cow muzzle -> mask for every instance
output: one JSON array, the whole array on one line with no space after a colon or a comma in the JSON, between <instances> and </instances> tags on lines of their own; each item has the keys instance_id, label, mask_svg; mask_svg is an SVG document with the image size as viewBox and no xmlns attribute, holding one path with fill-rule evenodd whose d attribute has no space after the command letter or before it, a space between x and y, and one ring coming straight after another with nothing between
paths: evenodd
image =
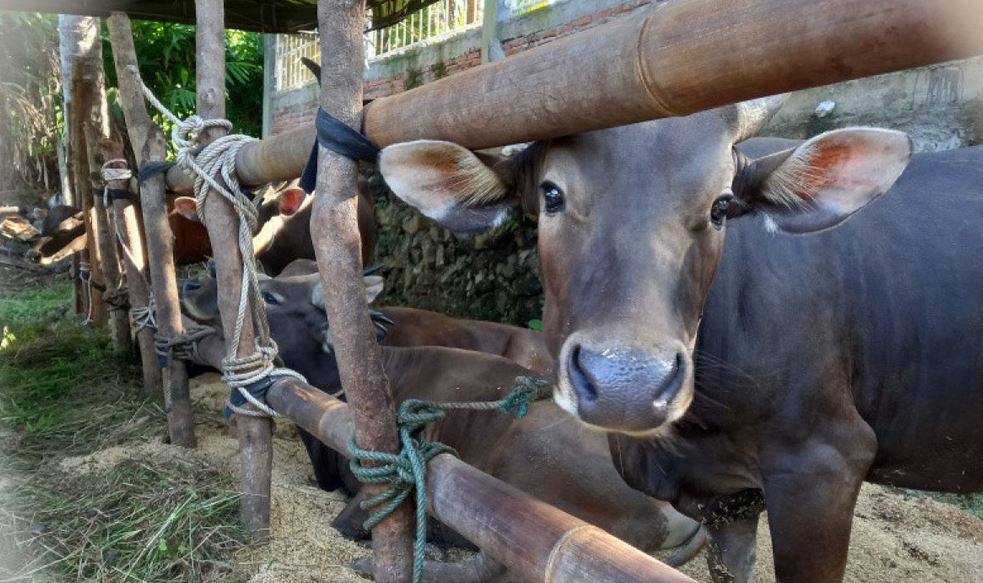
<instances>
[{"instance_id":1,"label":"cow muzzle","mask_svg":"<svg viewBox=\"0 0 983 583\"><path fill-rule=\"evenodd\" d=\"M579 340L574 335L566 342L561 352L555 400L559 406L577 417L586 424L605 430L640 435L655 433L682 416L692 400L693 386L692 359L685 345L659 350L645 349L634 346L610 346L602 348Z\"/></svg>"}]
</instances>

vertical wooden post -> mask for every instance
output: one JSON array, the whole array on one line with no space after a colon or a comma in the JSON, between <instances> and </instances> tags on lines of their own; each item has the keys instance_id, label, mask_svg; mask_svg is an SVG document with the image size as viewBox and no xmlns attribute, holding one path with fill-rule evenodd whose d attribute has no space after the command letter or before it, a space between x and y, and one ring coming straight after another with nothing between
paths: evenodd
<instances>
[{"instance_id":1,"label":"vertical wooden post","mask_svg":"<svg viewBox=\"0 0 983 583\"><path fill-rule=\"evenodd\" d=\"M264 540L269 533L272 456L272 419L241 416L236 417L241 453L241 517L244 525L255 540ZM238 245L238 218L231 204L213 190L205 201L205 222L214 255L220 312L228 350L234 334L241 291L242 261L255 261L254 257L242 257ZM197 112L204 119L225 118L225 49L224 6L222 0L196 0L197 86ZM238 354L229 356L248 356L255 351L255 333L251 311L248 307L242 324ZM224 131L212 129L199 138L203 145L223 135Z\"/></svg>"},{"instance_id":2,"label":"vertical wooden post","mask_svg":"<svg viewBox=\"0 0 983 583\"><path fill-rule=\"evenodd\" d=\"M84 297L83 304L83 316L87 315L97 327L106 324L107 314L99 288L105 288L105 280L102 273L100 262L99 249L96 243L96 234L98 226L97 215L94 209L92 186L88 173L88 160L84 126L86 115L90 108L90 95L83 80L84 70L81 55L74 55L71 59L71 80L73 99L70 106L70 153L74 167L74 191L83 213L86 243L85 248L80 254L80 262L87 264L91 285L82 287L81 293ZM94 41L89 39L90 46Z\"/></svg>"},{"instance_id":3,"label":"vertical wooden post","mask_svg":"<svg viewBox=\"0 0 983 583\"><path fill-rule=\"evenodd\" d=\"M140 188L143 219L146 235L152 288L156 304L157 333L165 337L172 337L183 332L178 297L173 250L173 237L167 219L163 177L157 176L143 182ZM138 163L163 160L165 151L163 134L147 113L129 19L124 13L113 13L109 20L109 24L120 95L129 135ZM175 358L168 358L164 376L164 393L171 443L185 447L196 446L185 362Z\"/></svg>"},{"instance_id":4,"label":"vertical wooden post","mask_svg":"<svg viewBox=\"0 0 983 583\"><path fill-rule=\"evenodd\" d=\"M102 163L101 152L103 142L109 138L110 131L108 109L105 87L105 77L99 19L93 18L93 39L86 41L85 52L76 58L77 83L73 91L77 104L78 122L81 123L85 147L85 172L80 169L79 176L88 183L84 190L84 200L92 216L88 225L92 227L92 234L86 234L91 256L94 241L98 256L99 276L107 290L117 287L122 282L110 219L102 202L102 181L100 173ZM129 324L125 310L111 309L109 316L109 324L114 347L118 353L127 353L130 348ZM99 293L100 302L103 296Z\"/></svg>"},{"instance_id":5,"label":"vertical wooden post","mask_svg":"<svg viewBox=\"0 0 983 583\"><path fill-rule=\"evenodd\" d=\"M142 238L137 215L138 208L128 199L117 199L112 202L112 209L123 253L122 261L125 271L131 309L147 307L149 301L149 291L146 275L146 260L145 245ZM147 327L138 327L135 332L141 358L143 376L144 392L148 397L159 398L162 394L162 377L154 346L154 330ZM108 160L123 158L123 147L120 143L105 141L103 149L103 159ZM129 190L128 181L110 181L110 188Z\"/></svg>"},{"instance_id":6,"label":"vertical wooden post","mask_svg":"<svg viewBox=\"0 0 983 583\"><path fill-rule=\"evenodd\" d=\"M356 441L361 448L393 452L399 449L391 391L381 363L381 352L369 318L361 272L360 239L357 223L356 163L320 147L316 193L311 228L320 275L325 292L325 309L330 322L342 382L352 412ZM319 0L318 11L322 64L321 106L328 112L353 127L360 128L364 61L363 32L365 21L364 0ZM412 567L412 505L408 501L373 529L375 580L381 583L409 581ZM381 492L385 487L365 485L370 495Z\"/></svg>"}]
</instances>

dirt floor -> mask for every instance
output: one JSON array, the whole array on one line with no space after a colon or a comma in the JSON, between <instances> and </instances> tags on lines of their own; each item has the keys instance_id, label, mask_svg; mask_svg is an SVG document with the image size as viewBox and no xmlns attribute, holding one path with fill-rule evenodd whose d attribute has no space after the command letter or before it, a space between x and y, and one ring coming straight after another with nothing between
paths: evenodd
<instances>
[{"instance_id":1,"label":"dirt floor","mask_svg":"<svg viewBox=\"0 0 983 583\"><path fill-rule=\"evenodd\" d=\"M921 496L903 495L886 488L868 485L863 488L856 514L846 581L861 583L895 583L905 581L962 583L983 581L983 521L950 505ZM240 552L236 560L242 570L254 573L251 582L347 582L364 581L347 567L351 561L368 553L367 548L343 539L327 525L344 506L343 496L324 492L312 485L312 475L305 451L289 422L279 420L275 434L272 521L272 537L269 545ZM219 414L228 391L216 375L206 375L192 381L199 449L190 452L155 441L110 448L82 458L69 458L61 462L65 468L80 472L104 468L128 459L166 461L180 458L210 465L236 475L239 462L234 425L226 423ZM759 533L757 581L774 581L767 524L763 520ZM699 581L709 581L702 555L683 569Z\"/></svg>"}]
</instances>

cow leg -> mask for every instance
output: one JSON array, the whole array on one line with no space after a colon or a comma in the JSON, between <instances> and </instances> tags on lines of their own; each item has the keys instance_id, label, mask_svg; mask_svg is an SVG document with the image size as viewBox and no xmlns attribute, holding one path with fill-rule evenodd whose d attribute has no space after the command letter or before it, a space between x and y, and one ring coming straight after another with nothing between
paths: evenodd
<instances>
[{"instance_id":1,"label":"cow leg","mask_svg":"<svg viewBox=\"0 0 983 583\"><path fill-rule=\"evenodd\" d=\"M472 559L459 562L448 562L426 561L422 578L423 583L509 583L506 567L488 558L484 553L480 553ZM361 575L369 577L373 573L371 556L352 562L352 568Z\"/></svg>"},{"instance_id":2,"label":"cow leg","mask_svg":"<svg viewBox=\"0 0 983 583\"><path fill-rule=\"evenodd\" d=\"M370 513L361 508L361 502L367 498L364 490L361 490L353 497L339 515L331 522L331 526L337 530L345 537L351 540L357 541L361 541L370 539L370 532L362 526Z\"/></svg>"},{"instance_id":3,"label":"cow leg","mask_svg":"<svg viewBox=\"0 0 983 583\"><path fill-rule=\"evenodd\" d=\"M853 423L845 423L841 420L829 420L822 433L795 445L783 447L780 451L767 452L762 457L762 473L775 559L776 576L778 580L800 583L838 583L842 581L846 565L854 506L864 477L876 452L876 439L871 429L857 417Z\"/></svg>"},{"instance_id":4,"label":"cow leg","mask_svg":"<svg viewBox=\"0 0 983 583\"><path fill-rule=\"evenodd\" d=\"M756 557L756 534L760 514L764 507L764 497L761 491L756 489L750 489L716 499L703 514L709 540L707 558L709 572L714 583L750 583L753 579L753 574Z\"/></svg>"}]
</instances>

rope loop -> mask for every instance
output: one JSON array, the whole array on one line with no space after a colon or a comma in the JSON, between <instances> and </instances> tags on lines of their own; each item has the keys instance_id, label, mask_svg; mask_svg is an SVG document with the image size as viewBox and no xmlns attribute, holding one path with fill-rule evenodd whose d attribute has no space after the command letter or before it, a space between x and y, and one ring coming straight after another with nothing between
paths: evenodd
<instances>
[{"instance_id":1,"label":"rope loop","mask_svg":"<svg viewBox=\"0 0 983 583\"><path fill-rule=\"evenodd\" d=\"M425 557L427 519L426 512L426 477L427 463L439 454L446 453L457 456L457 452L449 446L429 440L422 434L429 423L442 421L450 410L495 410L521 418L527 414L530 402L550 396L551 384L545 379L522 376L516 378L514 389L503 398L495 401L461 402L439 402L411 399L401 402L397 417L401 450L398 454L363 449L358 447L353 437L349 444L350 467L355 477L363 483L389 485L385 491L360 503L363 509L374 510L362 526L370 530L396 509L415 490L416 512L416 525L414 553L413 582L420 583Z\"/></svg>"},{"instance_id":2,"label":"rope loop","mask_svg":"<svg viewBox=\"0 0 983 583\"><path fill-rule=\"evenodd\" d=\"M198 342L202 339L216 333L216 329L205 326L196 326L188 328L183 332L171 337L164 336L159 333L155 336L155 350L162 368L166 366L170 358L194 362L200 364L205 364L198 351Z\"/></svg>"},{"instance_id":3,"label":"rope loop","mask_svg":"<svg viewBox=\"0 0 983 583\"><path fill-rule=\"evenodd\" d=\"M102 294L103 300L106 303L115 311L122 310L126 310L129 306L129 292L127 287L121 281L119 286L112 289L108 289Z\"/></svg>"}]
</instances>

